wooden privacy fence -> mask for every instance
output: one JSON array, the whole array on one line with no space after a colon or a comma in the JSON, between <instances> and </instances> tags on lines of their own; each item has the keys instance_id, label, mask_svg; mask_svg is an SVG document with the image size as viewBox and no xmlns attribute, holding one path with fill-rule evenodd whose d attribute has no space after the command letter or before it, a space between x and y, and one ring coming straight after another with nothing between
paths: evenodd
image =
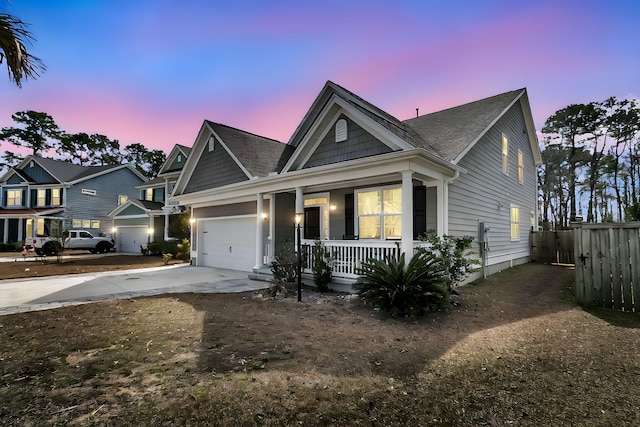
<instances>
[{"instance_id":1,"label":"wooden privacy fence","mask_svg":"<svg viewBox=\"0 0 640 427\"><path fill-rule=\"evenodd\" d=\"M627 311L640 311L640 222L624 223L590 224L577 222L573 224L574 236L576 278L575 295L578 302L609 308Z\"/></svg>"},{"instance_id":2,"label":"wooden privacy fence","mask_svg":"<svg viewBox=\"0 0 640 427\"><path fill-rule=\"evenodd\" d=\"M557 231L531 231L531 257L533 262L551 263L574 264L574 242L572 230L561 230Z\"/></svg>"}]
</instances>

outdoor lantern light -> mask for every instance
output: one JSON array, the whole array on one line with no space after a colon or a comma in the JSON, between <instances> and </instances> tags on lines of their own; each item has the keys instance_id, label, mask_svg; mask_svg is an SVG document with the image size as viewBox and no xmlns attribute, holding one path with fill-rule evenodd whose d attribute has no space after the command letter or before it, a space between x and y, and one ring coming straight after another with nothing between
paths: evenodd
<instances>
[{"instance_id":1,"label":"outdoor lantern light","mask_svg":"<svg viewBox=\"0 0 640 427\"><path fill-rule=\"evenodd\" d=\"M192 217L189 219L189 222L192 226L196 221L196 219Z\"/></svg>"},{"instance_id":2,"label":"outdoor lantern light","mask_svg":"<svg viewBox=\"0 0 640 427\"><path fill-rule=\"evenodd\" d=\"M297 268L296 272L297 274L297 278L298 302L301 302L302 283L301 278L301 266L302 262L301 253L301 242L300 223L302 216L299 214L295 214L295 224L297 248Z\"/></svg>"}]
</instances>

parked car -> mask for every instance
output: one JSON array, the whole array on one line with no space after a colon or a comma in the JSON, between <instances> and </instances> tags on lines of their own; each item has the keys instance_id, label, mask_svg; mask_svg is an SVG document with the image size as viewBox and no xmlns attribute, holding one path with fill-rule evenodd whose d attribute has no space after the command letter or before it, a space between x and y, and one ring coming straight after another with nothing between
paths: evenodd
<instances>
[{"instance_id":1,"label":"parked car","mask_svg":"<svg viewBox=\"0 0 640 427\"><path fill-rule=\"evenodd\" d=\"M114 246L114 240L106 237L94 236L89 231L83 230L69 230L64 232L63 237L59 239L52 237L37 237L33 239L33 246L37 254L50 256L58 254L62 248L66 249L87 250L93 253L108 253Z\"/></svg>"}]
</instances>

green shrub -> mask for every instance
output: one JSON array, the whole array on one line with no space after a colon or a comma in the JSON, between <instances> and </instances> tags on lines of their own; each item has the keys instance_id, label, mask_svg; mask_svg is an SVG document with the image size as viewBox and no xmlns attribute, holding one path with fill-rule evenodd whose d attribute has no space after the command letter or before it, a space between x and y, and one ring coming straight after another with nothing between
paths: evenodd
<instances>
[{"instance_id":1,"label":"green shrub","mask_svg":"<svg viewBox=\"0 0 640 427\"><path fill-rule=\"evenodd\" d=\"M447 291L440 285L443 279L438 269L436 256L425 251L418 251L406 265L404 252L397 258L386 261L371 259L365 262L358 270L359 278L355 286L359 297L396 317L418 317L438 306L446 304L447 300Z\"/></svg>"},{"instance_id":2,"label":"green shrub","mask_svg":"<svg viewBox=\"0 0 640 427\"><path fill-rule=\"evenodd\" d=\"M165 254L171 254L174 258L178 253L178 245L176 241L160 241L154 242L149 243L148 248L148 254L153 255L159 256Z\"/></svg>"},{"instance_id":3,"label":"green shrub","mask_svg":"<svg viewBox=\"0 0 640 427\"><path fill-rule=\"evenodd\" d=\"M470 249L474 238L470 236L455 237L445 235L441 237L433 233L421 239L429 243L429 247L422 247L417 250L421 252L431 253L435 255L437 267L440 271L444 280L445 288L450 293L454 287L458 285L471 273L477 270L476 266L480 263L477 259L472 259Z\"/></svg>"},{"instance_id":4,"label":"green shrub","mask_svg":"<svg viewBox=\"0 0 640 427\"><path fill-rule=\"evenodd\" d=\"M179 259L189 259L191 250L190 244L190 240L188 239L184 239L181 241L182 242L177 244L178 254L177 252L176 258Z\"/></svg>"},{"instance_id":5,"label":"green shrub","mask_svg":"<svg viewBox=\"0 0 640 427\"><path fill-rule=\"evenodd\" d=\"M280 283L295 282L297 275L297 256L293 242L285 242L279 250L272 262L271 269L274 283Z\"/></svg>"},{"instance_id":6,"label":"green shrub","mask_svg":"<svg viewBox=\"0 0 640 427\"><path fill-rule=\"evenodd\" d=\"M0 252L12 252L16 251L21 250L23 245L19 245L15 242L3 243L0 242Z\"/></svg>"},{"instance_id":7,"label":"green shrub","mask_svg":"<svg viewBox=\"0 0 640 427\"><path fill-rule=\"evenodd\" d=\"M313 260L312 268L314 283L320 292L325 292L329 290L329 284L332 278L332 262L329 251L326 248L321 241L315 241L312 251Z\"/></svg>"}]
</instances>

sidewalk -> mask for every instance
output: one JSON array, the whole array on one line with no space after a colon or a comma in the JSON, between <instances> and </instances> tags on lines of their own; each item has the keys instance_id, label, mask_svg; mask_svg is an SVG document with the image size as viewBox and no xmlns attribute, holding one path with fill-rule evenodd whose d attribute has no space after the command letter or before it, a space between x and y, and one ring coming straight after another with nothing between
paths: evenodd
<instances>
[{"instance_id":1,"label":"sidewalk","mask_svg":"<svg viewBox=\"0 0 640 427\"><path fill-rule=\"evenodd\" d=\"M0 315L22 312L49 309L98 301L131 298L169 293L195 292L206 293L223 293L248 292L267 288L270 283L248 279L248 272L206 267L194 267L187 264L182 264L174 266L60 276L54 276L26 279L0 280Z\"/></svg>"}]
</instances>

